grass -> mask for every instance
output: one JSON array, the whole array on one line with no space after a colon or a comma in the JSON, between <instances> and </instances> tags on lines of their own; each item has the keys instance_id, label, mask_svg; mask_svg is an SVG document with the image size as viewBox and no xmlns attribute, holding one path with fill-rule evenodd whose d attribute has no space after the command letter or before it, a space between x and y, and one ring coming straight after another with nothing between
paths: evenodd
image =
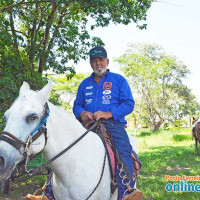
<instances>
[{"instance_id":1,"label":"grass","mask_svg":"<svg viewBox=\"0 0 200 200\"><path fill-rule=\"evenodd\" d=\"M137 136L139 147L139 157L141 161L142 165L142 169L140 173L139 178L138 188L143 192L144 196L143 200L155 200L159 199L164 200L192 200L200 198L200 194L197 192L167 192L165 189L166 184L170 183L173 184L175 183L180 184L180 181L166 181L165 178L166 175L175 176L180 176L184 175L189 176L196 176L200 175L200 164L199 166L200 157L194 155L194 141L192 138L190 129L181 129L174 132L163 130L153 133L147 130L140 130ZM188 181L188 183L200 184L199 180L195 182ZM133 134L133 130L128 130L129 133Z\"/></svg>"},{"instance_id":2,"label":"grass","mask_svg":"<svg viewBox=\"0 0 200 200\"><path fill-rule=\"evenodd\" d=\"M143 200L192 200L200 198L200 194L197 192L167 192L165 189L166 184L171 183L181 183L178 181L166 181L165 178L166 175L175 176L180 176L184 175L191 176L195 176L200 175L200 157L194 155L194 141L192 138L190 129L183 129L174 131L166 130L160 130L153 133L147 129L143 129L138 131L137 138L139 149L139 157L141 161L142 165L142 169L139 176L138 188L143 192L144 196ZM11 200L17 200L24 199L23 197L28 193L32 193L39 188L38 183L41 187L45 181L45 177L37 177L36 179L37 185L32 178L25 177L24 181L12 183L9 195L7 196L0 194L0 199ZM128 134L134 134L134 129L128 129ZM187 182L189 183L200 184L198 181L194 182ZM199 152L200 155L200 149Z\"/></svg>"}]
</instances>

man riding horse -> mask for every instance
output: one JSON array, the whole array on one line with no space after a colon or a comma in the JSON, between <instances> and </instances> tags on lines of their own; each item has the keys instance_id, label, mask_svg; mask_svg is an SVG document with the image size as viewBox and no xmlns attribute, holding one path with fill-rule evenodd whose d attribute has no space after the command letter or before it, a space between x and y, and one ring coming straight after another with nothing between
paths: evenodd
<instances>
[{"instance_id":1,"label":"man riding horse","mask_svg":"<svg viewBox=\"0 0 200 200\"><path fill-rule=\"evenodd\" d=\"M81 123L85 123L89 120L101 120L105 121L104 125L111 135L114 144L116 149L127 168L130 175L133 175L133 164L131 155L132 149L127 133L125 129L126 123L125 116L129 114L133 111L135 102L132 95L130 87L126 79L122 76L118 74L110 72L107 68L109 64L109 59L108 59L106 50L102 47L96 47L90 50L90 64L94 72L80 84L76 98L74 102L73 111L75 116ZM132 178L128 179L126 176L125 180L120 175L120 170L117 166L118 200L138 200L142 199L142 194L140 191L133 189L134 183Z\"/></svg>"}]
</instances>

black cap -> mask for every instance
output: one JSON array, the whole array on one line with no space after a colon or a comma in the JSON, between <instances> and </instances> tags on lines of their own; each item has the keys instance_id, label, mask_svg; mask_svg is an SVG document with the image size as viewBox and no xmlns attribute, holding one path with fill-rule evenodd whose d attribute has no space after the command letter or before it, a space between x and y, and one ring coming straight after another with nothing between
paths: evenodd
<instances>
[{"instance_id":1,"label":"black cap","mask_svg":"<svg viewBox=\"0 0 200 200\"><path fill-rule=\"evenodd\" d=\"M90 50L90 60L92 60L92 59L97 57L100 58L107 58L107 53L105 49L103 48L105 47L98 46L93 48Z\"/></svg>"}]
</instances>

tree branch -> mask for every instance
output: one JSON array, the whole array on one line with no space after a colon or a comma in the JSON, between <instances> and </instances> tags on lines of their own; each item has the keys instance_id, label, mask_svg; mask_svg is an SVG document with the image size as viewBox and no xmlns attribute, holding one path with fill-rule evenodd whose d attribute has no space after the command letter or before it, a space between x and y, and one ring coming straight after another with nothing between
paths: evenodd
<instances>
[{"instance_id":1,"label":"tree branch","mask_svg":"<svg viewBox=\"0 0 200 200\"><path fill-rule=\"evenodd\" d=\"M56 27L53 34L49 44L48 46L48 50L50 50L52 47L54 41L58 33L59 28L61 25L63 21L63 17L67 15L67 14L71 14L69 13L64 14L60 15L57 26ZM67 6L65 5L63 9L64 10L65 10Z\"/></svg>"},{"instance_id":2,"label":"tree branch","mask_svg":"<svg viewBox=\"0 0 200 200\"><path fill-rule=\"evenodd\" d=\"M15 7L17 7L23 5L37 3L35 4L44 3L55 2L52 0L47 1L49 0L46 1L36 1L28 2L24 2L24 0L16 4L8 6L2 9L0 9L0 12L8 11L14 8Z\"/></svg>"},{"instance_id":3,"label":"tree branch","mask_svg":"<svg viewBox=\"0 0 200 200\"><path fill-rule=\"evenodd\" d=\"M50 32L50 29L52 25L53 21L57 8L57 4L55 2L53 3L52 4L52 10L49 16L48 17L46 28L44 35L43 48L44 52L46 49L48 40ZM40 58L38 71L41 75L42 74L45 62L46 62L46 58L47 57L43 56Z\"/></svg>"},{"instance_id":4,"label":"tree branch","mask_svg":"<svg viewBox=\"0 0 200 200\"><path fill-rule=\"evenodd\" d=\"M13 18L12 11L10 11L10 25L13 38L13 46L17 54L19 55L19 51L18 47L17 38L14 26L14 22Z\"/></svg>"},{"instance_id":5,"label":"tree branch","mask_svg":"<svg viewBox=\"0 0 200 200\"><path fill-rule=\"evenodd\" d=\"M15 31L15 32L20 33L28 38L28 34L27 36L24 32L16 30ZM12 30L7 30L10 31L12 32Z\"/></svg>"},{"instance_id":6,"label":"tree branch","mask_svg":"<svg viewBox=\"0 0 200 200\"><path fill-rule=\"evenodd\" d=\"M31 34L30 47L29 58L33 69L34 69L33 60L35 54L34 51L35 44L34 43L34 38L36 30L36 28L38 21L37 17L36 16L33 22L33 26L31 30ZM38 4L36 4L35 12L38 13Z\"/></svg>"}]
</instances>

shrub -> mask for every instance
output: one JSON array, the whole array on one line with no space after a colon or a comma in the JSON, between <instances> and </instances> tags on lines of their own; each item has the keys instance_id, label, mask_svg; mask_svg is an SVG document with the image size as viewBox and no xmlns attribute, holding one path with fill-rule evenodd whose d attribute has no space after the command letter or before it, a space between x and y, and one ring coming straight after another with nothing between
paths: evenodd
<instances>
[{"instance_id":1,"label":"shrub","mask_svg":"<svg viewBox=\"0 0 200 200\"><path fill-rule=\"evenodd\" d=\"M173 140L178 142L186 140L187 141L191 140L191 135L177 134L176 135L174 134L172 138Z\"/></svg>"}]
</instances>

